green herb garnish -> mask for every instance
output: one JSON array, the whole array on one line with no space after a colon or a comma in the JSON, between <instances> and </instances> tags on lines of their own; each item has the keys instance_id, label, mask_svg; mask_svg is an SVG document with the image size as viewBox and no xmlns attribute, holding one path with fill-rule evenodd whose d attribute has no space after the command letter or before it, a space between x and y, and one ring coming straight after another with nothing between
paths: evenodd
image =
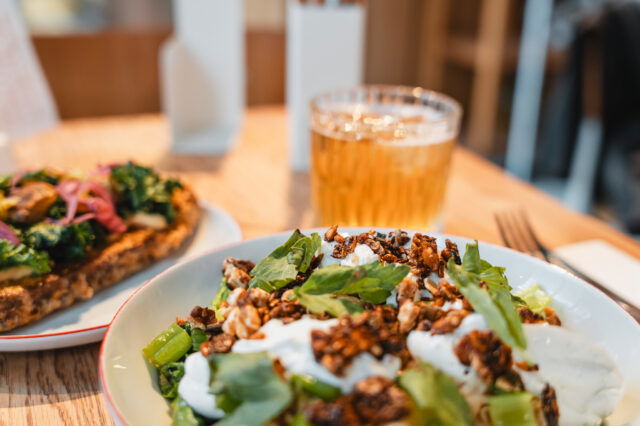
<instances>
[{"instance_id":1,"label":"green herb garnish","mask_svg":"<svg viewBox=\"0 0 640 426\"><path fill-rule=\"evenodd\" d=\"M351 297L335 297L329 294L321 295L313 295L302 292L298 287L293 291L300 303L310 311L317 314L327 313L337 318L346 315L352 315L364 312L364 307L353 298Z\"/></svg>"},{"instance_id":2,"label":"green herb garnish","mask_svg":"<svg viewBox=\"0 0 640 426\"><path fill-rule=\"evenodd\" d=\"M193 410L182 398L178 396L171 404L172 418L172 426L204 426L205 422L203 418L196 414Z\"/></svg>"},{"instance_id":3,"label":"green herb garnish","mask_svg":"<svg viewBox=\"0 0 640 426\"><path fill-rule=\"evenodd\" d=\"M510 292L511 288L504 273L504 268L493 266L479 257L478 243L474 244L467 244L462 264L457 266L451 257L446 265L449 276L461 293L465 296L476 312L482 315L490 328L507 345L521 349L526 349L526 342L521 319L515 307L513 297ZM482 288L481 283L486 284L486 289Z\"/></svg>"},{"instance_id":4,"label":"green herb garnish","mask_svg":"<svg viewBox=\"0 0 640 426\"><path fill-rule=\"evenodd\" d=\"M273 362L266 352L257 352L244 354L234 353L215 355L212 360L213 370L216 372L211 385L211 392L224 401L233 401L237 404L231 404L232 410L216 424L221 426L236 425L261 425L276 417L288 407L293 397L292 391L273 369Z\"/></svg>"},{"instance_id":5,"label":"green herb garnish","mask_svg":"<svg viewBox=\"0 0 640 426\"><path fill-rule=\"evenodd\" d=\"M355 267L339 265L331 265L314 271L305 283L301 287L294 289L295 295L301 304L314 313L328 313L335 317L350 314L355 314L365 311L359 301L376 304L380 304L385 302L395 287L408 273L410 268L405 265L382 265L379 261L375 261L370 264ZM347 296L358 296L358 300Z\"/></svg>"},{"instance_id":6,"label":"green herb garnish","mask_svg":"<svg viewBox=\"0 0 640 426\"><path fill-rule=\"evenodd\" d=\"M277 248L254 267L251 272L252 279L250 283L250 287L258 287L270 292L274 291L283 287L294 280L299 273L304 273L308 270L311 260L321 245L321 239L319 235L315 233L308 237L304 236L299 230L296 230L285 243Z\"/></svg>"},{"instance_id":7,"label":"green herb garnish","mask_svg":"<svg viewBox=\"0 0 640 426\"><path fill-rule=\"evenodd\" d=\"M432 426L466 426L474 424L469 406L466 400L460 393L454 380L428 363L420 363L417 367L406 371L401 375L398 381L399 385L409 393L419 411L419 417L422 424Z\"/></svg>"},{"instance_id":8,"label":"green herb garnish","mask_svg":"<svg viewBox=\"0 0 640 426\"><path fill-rule=\"evenodd\" d=\"M398 265L392 264L382 265L378 260L366 265L354 266L332 265L316 270L300 288L301 292L312 295L328 294L343 295L356 295L365 302L376 304L384 303L398 283L407 275L410 269L408 265Z\"/></svg>"}]
</instances>

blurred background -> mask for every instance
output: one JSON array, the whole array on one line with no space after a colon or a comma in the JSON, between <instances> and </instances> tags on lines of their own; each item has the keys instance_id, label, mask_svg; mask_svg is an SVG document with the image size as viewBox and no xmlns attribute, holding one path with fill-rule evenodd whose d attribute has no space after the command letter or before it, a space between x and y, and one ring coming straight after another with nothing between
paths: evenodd
<instances>
[{"instance_id":1,"label":"blurred background","mask_svg":"<svg viewBox=\"0 0 640 426\"><path fill-rule=\"evenodd\" d=\"M528 180L571 208L603 218L626 232L640 235L640 63L640 1L629 0L372 0L368 1L364 83L416 85L450 94L462 103L465 113L460 143L522 179ZM158 48L172 34L172 3L168 0L16 0L19 6L61 119L160 112ZM249 106L285 103L286 0L245 0L246 56L246 99ZM329 27L325 37L333 37Z\"/></svg>"}]
</instances>

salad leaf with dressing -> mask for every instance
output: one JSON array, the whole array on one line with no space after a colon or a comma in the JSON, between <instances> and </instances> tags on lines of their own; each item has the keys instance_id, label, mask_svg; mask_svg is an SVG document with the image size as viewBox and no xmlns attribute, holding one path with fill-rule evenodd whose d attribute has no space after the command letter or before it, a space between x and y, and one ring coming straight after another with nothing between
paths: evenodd
<instances>
[{"instance_id":1,"label":"salad leaf with dressing","mask_svg":"<svg viewBox=\"0 0 640 426\"><path fill-rule=\"evenodd\" d=\"M350 314L356 314L365 310L359 302L360 301L376 304L384 303L395 287L409 272L409 266L392 264L384 265L377 261L367 265L357 266L331 265L314 271L305 283L300 287L295 289L295 294L301 304L314 313L326 312L335 317ZM344 296L357 296L357 299Z\"/></svg>"},{"instance_id":2,"label":"salad leaf with dressing","mask_svg":"<svg viewBox=\"0 0 640 426\"><path fill-rule=\"evenodd\" d=\"M232 353L213 356L212 362L215 373L211 385L211 392L216 395L217 400L236 402L228 404L232 409L225 417L215 424L224 426L231 425L261 425L276 417L288 407L294 397L287 383L282 380L274 370L272 360L265 351L245 354Z\"/></svg>"},{"instance_id":3,"label":"salad leaf with dressing","mask_svg":"<svg viewBox=\"0 0 640 426\"><path fill-rule=\"evenodd\" d=\"M400 386L409 393L419 411L419 417L421 424L433 426L469 426L474 424L468 403L460 393L454 380L429 364L422 362L415 368L405 371L398 380Z\"/></svg>"},{"instance_id":4,"label":"salad leaf with dressing","mask_svg":"<svg viewBox=\"0 0 640 426\"><path fill-rule=\"evenodd\" d=\"M259 287L266 291L271 292L281 288L293 281L299 273L306 273L313 257L321 245L321 239L319 235L315 233L308 237L305 236L297 229L286 242L260 261L251 271L252 280L250 282L250 287Z\"/></svg>"},{"instance_id":5,"label":"salad leaf with dressing","mask_svg":"<svg viewBox=\"0 0 640 426\"><path fill-rule=\"evenodd\" d=\"M476 312L482 315L489 326L503 342L510 346L524 350L527 346L521 320L510 292L511 288L504 273L504 268L493 266L479 257L478 243L473 244L467 244L463 260L461 265L456 265L452 257L447 264L447 273L461 293L465 296Z\"/></svg>"}]
</instances>

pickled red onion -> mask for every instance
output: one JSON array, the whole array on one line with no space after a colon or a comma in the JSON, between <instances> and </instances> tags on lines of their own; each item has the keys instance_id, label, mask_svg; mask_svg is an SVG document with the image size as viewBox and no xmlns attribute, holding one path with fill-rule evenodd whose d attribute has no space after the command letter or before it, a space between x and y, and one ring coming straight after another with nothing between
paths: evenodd
<instances>
[{"instance_id":1,"label":"pickled red onion","mask_svg":"<svg viewBox=\"0 0 640 426\"><path fill-rule=\"evenodd\" d=\"M10 227L5 223L1 221L0 222L0 239L3 239L9 242L14 245L18 245L21 243L20 240L16 234L11 227Z\"/></svg>"},{"instance_id":2,"label":"pickled red onion","mask_svg":"<svg viewBox=\"0 0 640 426\"><path fill-rule=\"evenodd\" d=\"M64 226L73 223L79 223L94 218L110 232L119 233L125 232L127 227L123 219L117 215L112 197L109 191L99 183L92 181L81 182L76 180L67 180L59 183L57 187L59 195L67 204L67 213L64 219L59 223ZM84 215L74 219L80 205L86 206L92 216Z\"/></svg>"}]
</instances>

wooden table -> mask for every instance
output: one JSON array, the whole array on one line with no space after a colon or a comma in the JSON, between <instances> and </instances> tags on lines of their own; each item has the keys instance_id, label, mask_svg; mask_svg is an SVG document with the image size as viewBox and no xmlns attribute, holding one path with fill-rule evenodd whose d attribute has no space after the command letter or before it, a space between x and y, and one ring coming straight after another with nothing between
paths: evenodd
<instances>
[{"instance_id":1,"label":"wooden table","mask_svg":"<svg viewBox=\"0 0 640 426\"><path fill-rule=\"evenodd\" d=\"M85 120L66 122L56 129L17 144L16 154L19 166L33 168L47 165L60 167L89 169L99 162L104 163L134 159L154 165L163 172L178 174L192 185L200 196L226 209L241 225L246 239L288 229L312 225L307 174L290 172L287 166L287 156L284 109L280 107L265 107L248 110L236 146L224 157L189 156L177 157L169 154L169 134L166 119L155 115ZM602 239L640 259L640 244L596 219L568 211L558 203L531 186L506 175L499 168L460 147L455 154L445 211L445 232L501 244L493 219L493 213L498 210L519 207L526 208L545 243L553 247L592 238ZM98 343L81 347L51 351L0 354L0 425L113 424L100 395L97 372Z\"/></svg>"}]
</instances>

